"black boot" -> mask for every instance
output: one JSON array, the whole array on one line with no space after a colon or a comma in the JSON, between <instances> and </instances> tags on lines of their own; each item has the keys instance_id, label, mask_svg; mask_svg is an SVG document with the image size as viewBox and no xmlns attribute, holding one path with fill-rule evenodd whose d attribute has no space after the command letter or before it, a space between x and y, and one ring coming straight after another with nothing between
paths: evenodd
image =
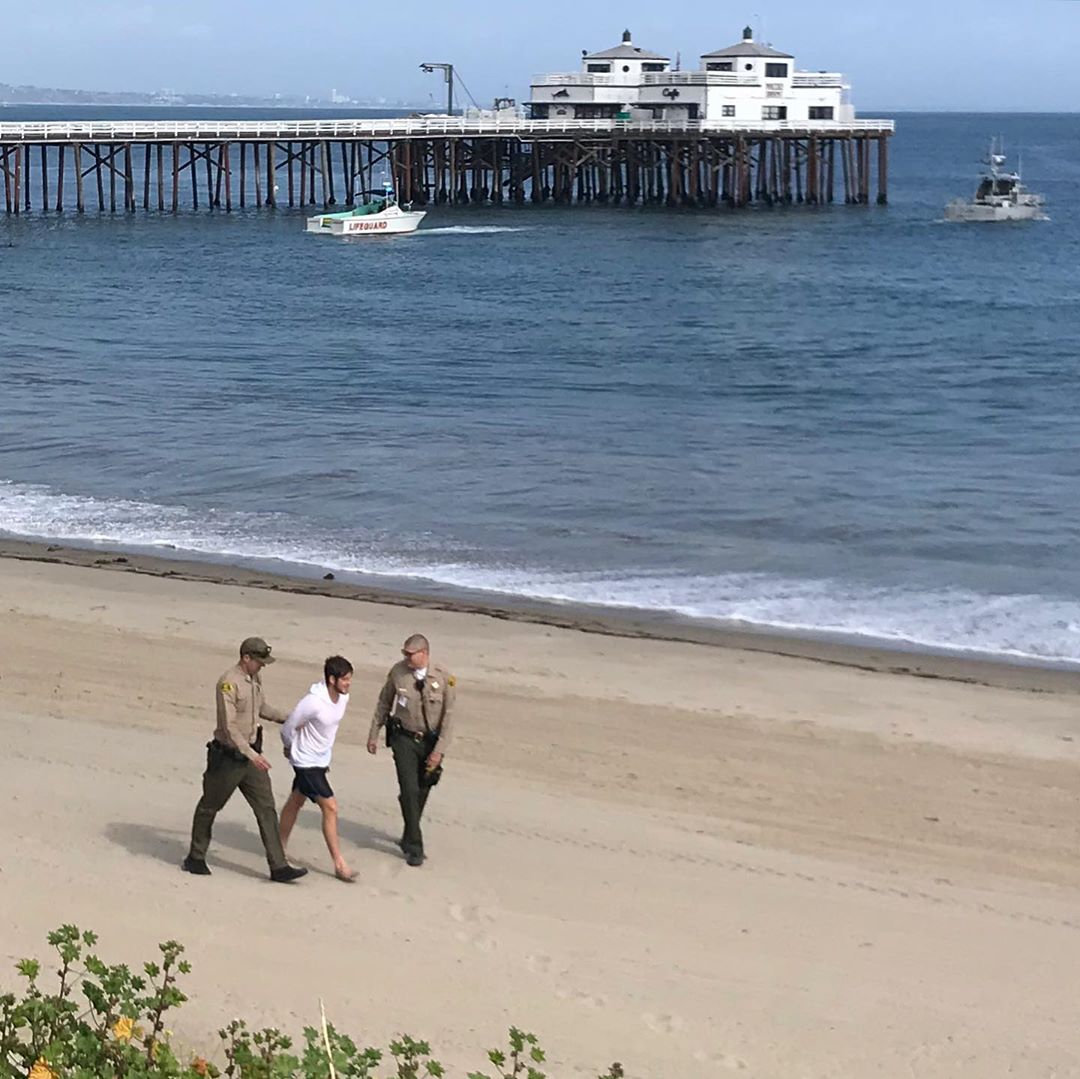
<instances>
[{"instance_id":1,"label":"black boot","mask_svg":"<svg viewBox=\"0 0 1080 1079\"><path fill-rule=\"evenodd\" d=\"M286 866L271 870L270 874L270 878L273 882L282 883L289 883L299 879L306 875L308 871L306 868L291 866Z\"/></svg>"}]
</instances>

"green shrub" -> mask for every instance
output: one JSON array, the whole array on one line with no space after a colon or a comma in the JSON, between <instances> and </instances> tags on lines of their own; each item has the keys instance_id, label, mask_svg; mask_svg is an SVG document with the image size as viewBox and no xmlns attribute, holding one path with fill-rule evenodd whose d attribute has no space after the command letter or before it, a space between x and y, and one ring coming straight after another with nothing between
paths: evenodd
<instances>
[{"instance_id":1,"label":"green shrub","mask_svg":"<svg viewBox=\"0 0 1080 1079\"><path fill-rule=\"evenodd\" d=\"M21 994L9 993L0 996L0 1076L34 1079L221 1079L380 1079L380 1074L400 1079L439 1079L446 1074L427 1043L404 1035L390 1044L387 1051L359 1045L322 1018L319 1026L303 1030L303 1045L294 1049L291 1038L274 1028L250 1031L243 1020L234 1020L220 1031L222 1060L218 1063L193 1054L178 1055L166 1026L167 1015L188 1001L177 982L190 971L182 946L173 940L159 945L160 960L143 964L139 974L124 965L108 966L95 955L96 935L67 924L47 935L57 959L56 986L51 993L41 988L42 966L38 960L24 959L15 966L25 983ZM467 1079L549 1079L539 1067L546 1059L535 1035L511 1027L507 1050L491 1049L487 1056L497 1073L471 1072ZM626 1079L621 1065L615 1063L601 1079ZM391 1072L379 1072L385 1061Z\"/></svg>"}]
</instances>

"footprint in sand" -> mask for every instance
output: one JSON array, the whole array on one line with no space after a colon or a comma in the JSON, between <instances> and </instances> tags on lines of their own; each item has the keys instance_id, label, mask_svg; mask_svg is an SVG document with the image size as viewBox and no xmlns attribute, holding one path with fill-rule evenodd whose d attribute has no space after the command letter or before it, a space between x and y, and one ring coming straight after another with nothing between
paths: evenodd
<instances>
[{"instance_id":1,"label":"footprint in sand","mask_svg":"<svg viewBox=\"0 0 1080 1079\"><path fill-rule=\"evenodd\" d=\"M476 904L468 905L453 903L448 908L449 917L463 927L455 933L455 938L458 942L469 944L481 951L490 953L499 949L498 940L488 935L480 926L483 922L492 923L497 920L493 912Z\"/></svg>"},{"instance_id":2,"label":"footprint in sand","mask_svg":"<svg viewBox=\"0 0 1080 1079\"><path fill-rule=\"evenodd\" d=\"M717 1066L730 1071L739 1071L748 1069L747 1062L731 1054L708 1054L702 1051L696 1051L692 1058L699 1063Z\"/></svg>"},{"instance_id":3,"label":"footprint in sand","mask_svg":"<svg viewBox=\"0 0 1080 1079\"><path fill-rule=\"evenodd\" d=\"M471 932L465 929L457 931L454 935L454 939L460 943L467 944L482 952L489 953L497 951L499 947L498 940L481 932Z\"/></svg>"},{"instance_id":4,"label":"footprint in sand","mask_svg":"<svg viewBox=\"0 0 1080 1079\"><path fill-rule=\"evenodd\" d=\"M456 903L450 903L448 912L451 919L462 924L494 923L498 920L495 911L477 904L465 905Z\"/></svg>"},{"instance_id":5,"label":"footprint in sand","mask_svg":"<svg viewBox=\"0 0 1080 1079\"><path fill-rule=\"evenodd\" d=\"M680 1017L667 1014L655 1015L651 1013L646 1013L641 1016L641 1021L651 1030L658 1033L671 1034L681 1032L685 1027L685 1021Z\"/></svg>"},{"instance_id":6,"label":"footprint in sand","mask_svg":"<svg viewBox=\"0 0 1080 1079\"><path fill-rule=\"evenodd\" d=\"M556 999L569 1000L583 1007L594 1009L601 1009L606 1007L608 1003L607 997L589 994L579 990L559 988L555 993Z\"/></svg>"}]
</instances>

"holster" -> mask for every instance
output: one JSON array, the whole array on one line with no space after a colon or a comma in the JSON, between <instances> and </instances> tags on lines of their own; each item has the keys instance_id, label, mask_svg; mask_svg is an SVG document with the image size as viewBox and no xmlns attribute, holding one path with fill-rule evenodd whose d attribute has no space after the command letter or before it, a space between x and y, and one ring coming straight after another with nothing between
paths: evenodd
<instances>
[{"instance_id":1,"label":"holster","mask_svg":"<svg viewBox=\"0 0 1080 1079\"><path fill-rule=\"evenodd\" d=\"M393 736L402 733L406 734L411 740L417 737L412 731L407 731L399 721L391 717L386 720L386 743L389 748ZM431 754L438 742L440 731L438 729L425 732L420 739L425 757Z\"/></svg>"},{"instance_id":2,"label":"holster","mask_svg":"<svg viewBox=\"0 0 1080 1079\"><path fill-rule=\"evenodd\" d=\"M239 750L214 739L207 743L207 747L210 755L216 754L221 757L225 758L238 763L248 763L248 758Z\"/></svg>"},{"instance_id":3,"label":"holster","mask_svg":"<svg viewBox=\"0 0 1080 1079\"><path fill-rule=\"evenodd\" d=\"M441 763L435 769L429 770L425 767L420 776L420 787L425 788L431 788L438 784L442 777L443 767ZM438 743L440 730L426 732L422 744L425 761L431 754Z\"/></svg>"}]
</instances>

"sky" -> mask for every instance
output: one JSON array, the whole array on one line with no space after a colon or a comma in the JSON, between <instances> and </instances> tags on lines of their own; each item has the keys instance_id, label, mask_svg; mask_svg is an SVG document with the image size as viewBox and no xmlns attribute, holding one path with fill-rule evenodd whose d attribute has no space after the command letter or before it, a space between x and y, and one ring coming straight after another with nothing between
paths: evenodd
<instances>
[{"instance_id":1,"label":"sky","mask_svg":"<svg viewBox=\"0 0 1080 1079\"><path fill-rule=\"evenodd\" d=\"M578 70L582 49L599 50L619 42L623 29L632 29L635 44L682 59L683 68L697 68L700 54L736 42L748 23L777 48L794 55L799 70L843 72L853 85L853 99L861 115L897 110L1080 111L1080 0L946 0L886 4L881 0L836 0L811 5L804 0L748 0L745 7L694 0L668 6L651 0L554 0L469 4L415 0L403 8L348 0L40 0L35 4L0 0L0 82L67 88L329 96L331 89L360 99L405 99L414 104L441 105L445 99L440 76L421 73L421 62L452 62L482 106L498 95L527 100L529 78L533 73Z\"/></svg>"}]
</instances>

